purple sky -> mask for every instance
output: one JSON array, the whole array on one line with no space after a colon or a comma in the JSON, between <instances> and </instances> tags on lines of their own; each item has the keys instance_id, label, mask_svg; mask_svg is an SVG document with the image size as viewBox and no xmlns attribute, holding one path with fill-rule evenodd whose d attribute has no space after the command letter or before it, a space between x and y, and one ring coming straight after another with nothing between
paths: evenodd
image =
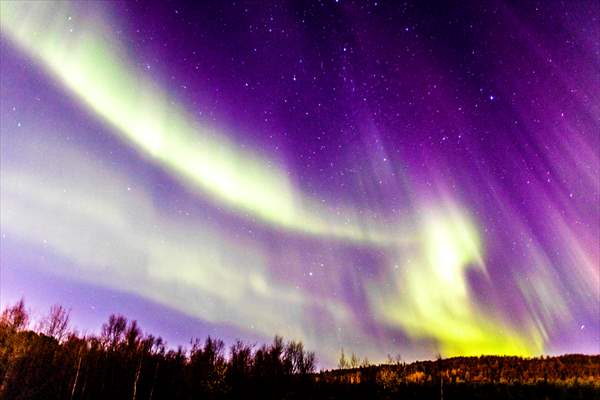
<instances>
[{"instance_id":1,"label":"purple sky","mask_svg":"<svg viewBox=\"0 0 600 400\"><path fill-rule=\"evenodd\" d=\"M462 2L452 5L388 2L339 1L188 4L181 2L85 2L49 7L39 2L3 2L0 71L1 204L0 300L2 307L23 297L38 317L56 302L70 308L73 324L81 331L96 332L111 312L123 313L174 346L210 334L230 340L267 341L276 333L306 342L326 367L333 364L341 348L378 361L398 352L406 359L462 354L600 353L600 10L595 2L532 2L527 5L508 5L503 2Z\"/></svg>"}]
</instances>

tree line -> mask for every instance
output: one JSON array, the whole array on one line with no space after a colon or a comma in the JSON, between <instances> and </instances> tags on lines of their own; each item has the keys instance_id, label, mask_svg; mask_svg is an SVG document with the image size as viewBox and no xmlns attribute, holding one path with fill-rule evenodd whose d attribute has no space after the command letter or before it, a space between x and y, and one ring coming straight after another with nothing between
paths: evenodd
<instances>
[{"instance_id":1,"label":"tree line","mask_svg":"<svg viewBox=\"0 0 600 400\"><path fill-rule=\"evenodd\" d=\"M162 338L143 333L136 321L129 321L121 315L111 315L103 326L99 335L81 336L69 329L69 312L60 306L53 306L48 314L30 331L30 317L22 300L3 311L0 317L0 399L133 399L197 399L206 398L279 397L280 393L292 387L302 388L303 384L315 370L315 354L305 350L301 342L287 341L276 335L272 344L258 347L237 341L226 351L224 341L209 336L204 340L194 339L189 350L182 348L168 349Z\"/></svg>"},{"instance_id":2,"label":"tree line","mask_svg":"<svg viewBox=\"0 0 600 400\"><path fill-rule=\"evenodd\" d=\"M455 357L433 361L418 361L406 364L397 356L394 360L390 356L385 364L371 365L366 359L361 362L353 353L349 362L342 350L337 370L330 371L323 379L351 384L374 380L380 385L391 386L407 383L430 383L442 379L449 384L471 383L510 384L536 384L540 383L566 385L597 385L600 389L600 355L571 354L553 357L549 356L526 358L515 356L501 356Z\"/></svg>"},{"instance_id":3,"label":"tree line","mask_svg":"<svg viewBox=\"0 0 600 400\"><path fill-rule=\"evenodd\" d=\"M385 364L373 365L353 354L347 358L342 349L338 369L315 372L315 354L305 350L301 342L283 340L277 335L271 344L258 346L237 341L227 348L222 340L210 337L191 340L189 350L182 347L172 349L159 337L143 333L136 321L129 321L121 315L111 315L98 335L80 335L69 328L69 312L60 306L52 306L49 313L34 326L22 300L0 313L0 400L57 399L128 399L135 400L182 399L365 399L515 399L600 399L600 355L572 355L532 358L494 356L441 358L435 361L402 362L401 356L390 357Z\"/></svg>"}]
</instances>

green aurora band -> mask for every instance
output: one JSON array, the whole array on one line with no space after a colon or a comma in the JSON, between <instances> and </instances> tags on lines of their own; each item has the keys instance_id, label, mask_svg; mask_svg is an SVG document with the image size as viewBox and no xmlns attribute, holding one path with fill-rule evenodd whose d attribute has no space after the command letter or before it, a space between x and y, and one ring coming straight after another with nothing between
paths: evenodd
<instances>
[{"instance_id":1,"label":"green aurora band","mask_svg":"<svg viewBox=\"0 0 600 400\"><path fill-rule=\"evenodd\" d=\"M347 207L331 210L295 189L283 169L255 152L240 149L222 134L197 122L149 77L134 72L126 51L120 47L98 15L80 15L70 3L38 2L1 2L0 7L2 33L19 49L33 58L97 116L112 126L112 132L199 195L226 206L241 217L257 220L271 229L362 245L375 246L385 251L387 262L385 280L393 283L384 287L376 279L366 283L369 304L381 324L403 330L410 337L436 343L444 356L487 353L528 355L543 351L545 335L541 323L531 320L518 329L498 315L479 307L469 287L467 272L471 269L486 277L483 249L475 222L464 209L450 200L415 211L413 221L383 225L366 213ZM301 292L290 293L291 288L269 280L263 248L260 243L246 243L243 253L250 254L251 267L247 272L231 269L231 263L220 261L218 254L233 252L218 232L207 230L202 241L216 253L198 264L193 241L176 242L183 235L175 226L168 230L175 239L150 237L145 240L125 237L133 249L152 243L147 268L151 277L144 286L122 287L115 282L134 281L144 274L143 269L119 271L117 280L110 280L99 266L116 262L117 255L108 260L89 259L85 245L77 240L76 225L66 225L69 235L57 235L70 240L49 242L53 249L89 269L78 278L95 283L103 275L103 285L131 291L199 318L247 327L251 320L263 320L261 333L271 335L274 330L306 340L308 345L328 352L327 357L335 357L336 342L319 343L319 336L304 329L302 308L321 301ZM34 219L22 224L28 213L26 208L11 207L25 199L46 212L35 216L35 220L58 225L58 219L46 217L62 207L70 218L79 218L90 224L101 224L107 231L118 230L119 220L113 226L107 216L118 215L121 201L116 201L116 205L91 203L92 208L62 203L50 188L36 189L35 172L28 177L13 171L3 171L3 223L24 237L35 230ZM214 301L224 302L230 310L241 302L255 305L241 313L223 314L221 309L204 307L198 302L170 294L183 283ZM352 328L351 310L339 302L326 301L323 306L337 319L336 324ZM248 297L220 293L215 287L221 281L232 283L236 293L252 292ZM181 268L175 272L169 267L171 253L182 253ZM411 251L411 262L399 262L401 251ZM286 305L287 309L270 309L269 303L276 300ZM145 214L152 214L147 199L140 198ZM74 164L85 163L79 156L69 156ZM30 239L40 242L44 235L35 233ZM544 280L541 287L550 287L550 277ZM81 198L82 205L93 199ZM170 225L164 221L157 221L162 226ZM286 315L286 323L277 322Z\"/></svg>"}]
</instances>

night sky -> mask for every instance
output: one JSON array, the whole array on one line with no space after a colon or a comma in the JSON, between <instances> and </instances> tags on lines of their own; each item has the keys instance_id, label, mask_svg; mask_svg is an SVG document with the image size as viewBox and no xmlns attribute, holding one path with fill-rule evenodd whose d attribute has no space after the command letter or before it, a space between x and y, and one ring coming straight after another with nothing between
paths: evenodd
<instances>
[{"instance_id":1,"label":"night sky","mask_svg":"<svg viewBox=\"0 0 600 400\"><path fill-rule=\"evenodd\" d=\"M110 2L1 2L0 169L1 206L0 299L2 307L23 297L37 319L55 302L71 309L72 324L81 332L96 333L110 313L122 313L174 346L208 335L259 343L278 335L303 341L325 367L334 365L341 348L376 362L399 353L405 361L442 355L600 353L600 6L596 1L482 2L417 3L330 1L314 2Z\"/></svg>"}]
</instances>

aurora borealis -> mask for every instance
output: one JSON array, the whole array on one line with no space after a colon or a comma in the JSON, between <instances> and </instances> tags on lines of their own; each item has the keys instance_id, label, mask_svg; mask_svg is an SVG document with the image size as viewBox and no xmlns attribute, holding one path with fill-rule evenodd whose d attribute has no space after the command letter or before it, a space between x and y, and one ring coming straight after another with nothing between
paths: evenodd
<instances>
[{"instance_id":1,"label":"aurora borealis","mask_svg":"<svg viewBox=\"0 0 600 400\"><path fill-rule=\"evenodd\" d=\"M97 329L111 312L123 312L174 345L187 343L191 336L213 335L267 342L275 333L303 341L326 367L333 365L341 347L375 361L397 353L408 359L458 355L600 353L600 11L594 2L542 2L517 6L494 1L446 5L341 1L190 4L115 2L1 2L0 169L1 252L0 299L3 305L22 297L40 313L55 302L70 308L74 325L82 331Z\"/></svg>"}]
</instances>

